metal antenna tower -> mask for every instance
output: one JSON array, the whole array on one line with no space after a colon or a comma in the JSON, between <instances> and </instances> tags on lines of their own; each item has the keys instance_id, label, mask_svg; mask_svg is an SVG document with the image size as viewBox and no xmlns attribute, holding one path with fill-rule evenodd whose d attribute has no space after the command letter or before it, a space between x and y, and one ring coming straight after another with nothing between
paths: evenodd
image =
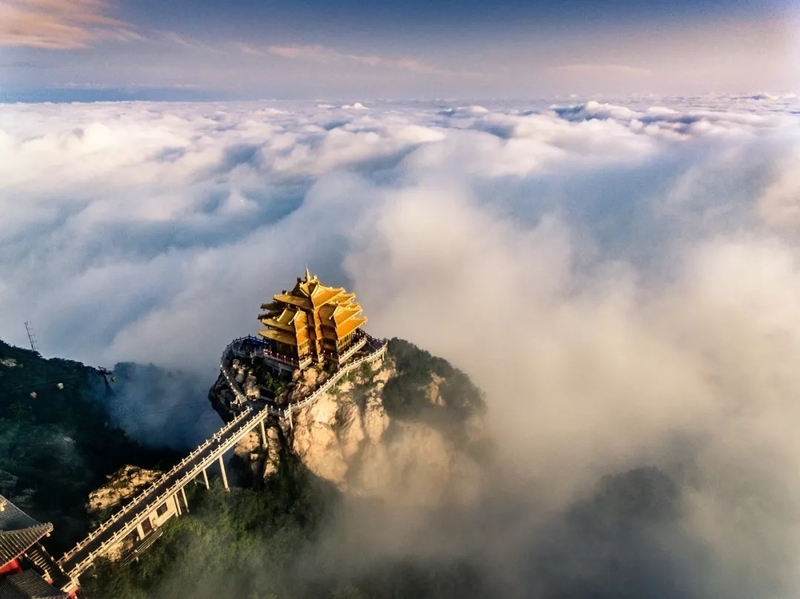
<instances>
[{"instance_id":1,"label":"metal antenna tower","mask_svg":"<svg viewBox=\"0 0 800 599\"><path fill-rule=\"evenodd\" d=\"M28 320L24 323L29 340L32 351L39 352L36 339L32 324Z\"/></svg>"}]
</instances>

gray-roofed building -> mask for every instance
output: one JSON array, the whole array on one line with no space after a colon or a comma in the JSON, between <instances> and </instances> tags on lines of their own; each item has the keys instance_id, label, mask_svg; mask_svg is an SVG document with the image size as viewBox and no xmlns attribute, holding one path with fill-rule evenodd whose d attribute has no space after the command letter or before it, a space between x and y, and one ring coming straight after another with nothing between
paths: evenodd
<instances>
[{"instance_id":1,"label":"gray-roofed building","mask_svg":"<svg viewBox=\"0 0 800 599\"><path fill-rule=\"evenodd\" d=\"M53 527L51 523L39 523L0 494L0 599L63 599L69 597L67 593L54 587L50 582L57 584L62 588L72 587L71 582L39 542L44 537L52 533Z\"/></svg>"},{"instance_id":2,"label":"gray-roofed building","mask_svg":"<svg viewBox=\"0 0 800 599\"><path fill-rule=\"evenodd\" d=\"M15 559L22 555L42 538L51 532L53 528L51 524L40 524L26 529L10 531L0 531L0 567L4 566Z\"/></svg>"},{"instance_id":3,"label":"gray-roofed building","mask_svg":"<svg viewBox=\"0 0 800 599\"><path fill-rule=\"evenodd\" d=\"M53 587L32 570L25 570L16 574L9 575L0 581L0 599L68 599L68 594Z\"/></svg>"},{"instance_id":4,"label":"gray-roofed building","mask_svg":"<svg viewBox=\"0 0 800 599\"><path fill-rule=\"evenodd\" d=\"M52 532L53 528L52 524L47 523L43 524L32 518L0 494L0 568L7 564L21 555L41 539Z\"/></svg>"},{"instance_id":5,"label":"gray-roofed building","mask_svg":"<svg viewBox=\"0 0 800 599\"><path fill-rule=\"evenodd\" d=\"M41 524L20 509L0 494L0 531L13 531L31 527Z\"/></svg>"}]
</instances>

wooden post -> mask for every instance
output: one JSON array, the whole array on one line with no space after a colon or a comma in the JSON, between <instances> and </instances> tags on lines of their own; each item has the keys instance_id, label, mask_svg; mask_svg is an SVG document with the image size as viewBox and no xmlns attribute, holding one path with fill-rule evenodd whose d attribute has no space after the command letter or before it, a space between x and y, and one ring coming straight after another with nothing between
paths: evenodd
<instances>
[{"instance_id":1,"label":"wooden post","mask_svg":"<svg viewBox=\"0 0 800 599\"><path fill-rule=\"evenodd\" d=\"M267 448L267 440L265 428L263 419L261 419L260 422L260 427L262 443L262 448L265 449Z\"/></svg>"},{"instance_id":2,"label":"wooden post","mask_svg":"<svg viewBox=\"0 0 800 599\"><path fill-rule=\"evenodd\" d=\"M188 501L186 497L185 491L185 487L181 487L181 494L184 502L185 510L188 514L189 510Z\"/></svg>"},{"instance_id":3,"label":"wooden post","mask_svg":"<svg viewBox=\"0 0 800 599\"><path fill-rule=\"evenodd\" d=\"M219 460L220 467L222 479L223 481L224 487L228 492L229 488L229 487L226 473L224 463L223 457L224 456L220 455Z\"/></svg>"},{"instance_id":4,"label":"wooden post","mask_svg":"<svg viewBox=\"0 0 800 599\"><path fill-rule=\"evenodd\" d=\"M205 484L207 488L207 490L210 489L209 479L208 478L207 471L205 468L203 471L203 476Z\"/></svg>"}]
</instances>

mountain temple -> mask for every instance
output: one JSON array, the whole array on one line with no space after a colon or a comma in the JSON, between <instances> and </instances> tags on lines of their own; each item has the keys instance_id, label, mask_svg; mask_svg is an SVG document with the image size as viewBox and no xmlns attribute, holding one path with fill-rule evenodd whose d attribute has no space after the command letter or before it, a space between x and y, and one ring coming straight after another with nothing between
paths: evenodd
<instances>
[{"instance_id":1,"label":"mountain temple","mask_svg":"<svg viewBox=\"0 0 800 599\"><path fill-rule=\"evenodd\" d=\"M54 526L49 523L41 523L35 520L0 494L0 599L67 599L75 594L76 586L65 574L41 544L41 540L52 532Z\"/></svg>"},{"instance_id":2,"label":"mountain temple","mask_svg":"<svg viewBox=\"0 0 800 599\"><path fill-rule=\"evenodd\" d=\"M271 358L279 368L305 368L313 364L331 363L341 365L350 355L354 345L361 337L360 329L367 321L353 293L348 293L344 289L325 286L306 269L304 280L299 277L293 289L274 296L272 302L260 307L267 312L257 317L266 328L258 333L267 343L266 358Z\"/></svg>"}]
</instances>

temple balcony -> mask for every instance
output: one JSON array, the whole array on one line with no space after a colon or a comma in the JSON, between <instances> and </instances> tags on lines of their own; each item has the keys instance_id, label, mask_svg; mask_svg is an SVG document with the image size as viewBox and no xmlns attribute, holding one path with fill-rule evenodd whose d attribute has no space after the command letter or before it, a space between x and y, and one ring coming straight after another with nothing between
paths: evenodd
<instances>
[{"instance_id":1,"label":"temple balcony","mask_svg":"<svg viewBox=\"0 0 800 599\"><path fill-rule=\"evenodd\" d=\"M261 353L265 357L279 362L297 367L299 366L299 362L297 358L287 355L274 352L266 348L263 348Z\"/></svg>"},{"instance_id":2,"label":"temple balcony","mask_svg":"<svg viewBox=\"0 0 800 599\"><path fill-rule=\"evenodd\" d=\"M262 348L261 355L264 357L284 365L291 366L295 368L304 369L311 365L312 361L312 357L309 355L304 356L303 358L298 360L296 357L288 355L276 353L266 348Z\"/></svg>"}]
</instances>

